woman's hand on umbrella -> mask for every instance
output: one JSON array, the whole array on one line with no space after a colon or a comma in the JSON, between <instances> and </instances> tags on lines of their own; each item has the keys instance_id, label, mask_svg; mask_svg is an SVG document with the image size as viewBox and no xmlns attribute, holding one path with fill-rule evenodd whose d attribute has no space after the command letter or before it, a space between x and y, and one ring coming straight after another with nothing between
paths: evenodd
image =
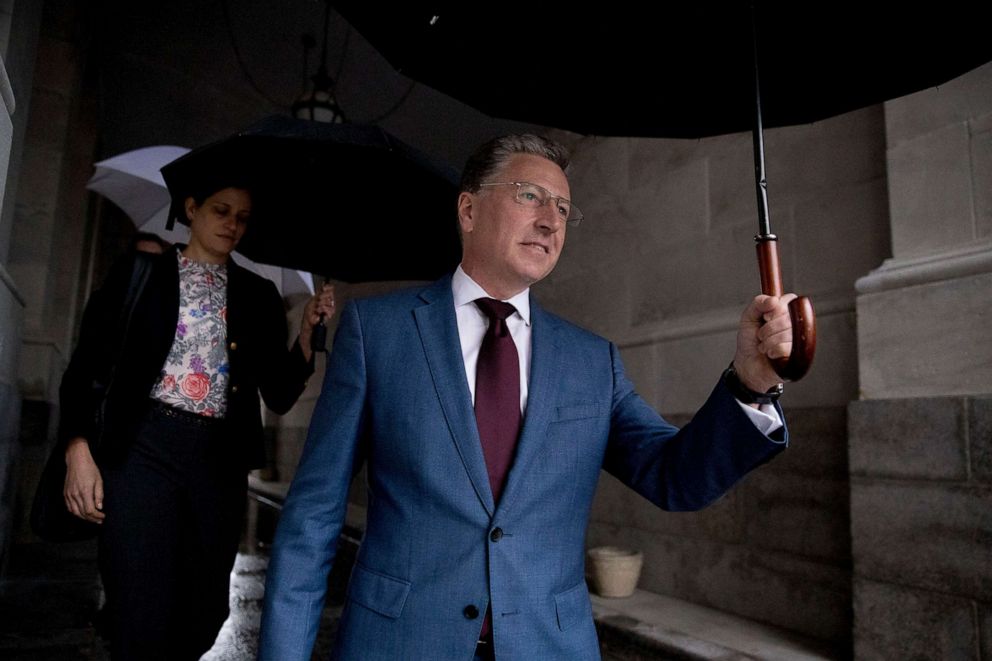
<instances>
[{"instance_id":1,"label":"woman's hand on umbrella","mask_svg":"<svg viewBox=\"0 0 992 661\"><path fill-rule=\"evenodd\" d=\"M737 337L737 349L734 359L734 366L742 382L750 389L757 392L765 392L783 381L772 367L771 359L788 358L792 349L792 325L787 303L796 298L796 294L787 294L781 297L762 295L756 296L747 307L742 314Z\"/></svg>"},{"instance_id":2,"label":"woman's hand on umbrella","mask_svg":"<svg viewBox=\"0 0 992 661\"><path fill-rule=\"evenodd\" d=\"M308 301L305 307L303 317L303 327L307 330L311 330L314 326L322 321L332 317L336 309L336 305L333 285L325 283L320 290L313 295Z\"/></svg>"},{"instance_id":3,"label":"woman's hand on umbrella","mask_svg":"<svg viewBox=\"0 0 992 661\"><path fill-rule=\"evenodd\" d=\"M314 328L317 324L331 318L337 310L333 285L325 283L320 290L313 295L307 302L303 312L303 317L300 332L300 344L304 351L305 355L309 358L310 339Z\"/></svg>"},{"instance_id":4,"label":"woman's hand on umbrella","mask_svg":"<svg viewBox=\"0 0 992 661\"><path fill-rule=\"evenodd\" d=\"M66 505L70 512L79 518L96 523L102 523L105 517L103 510L103 483L101 474L91 454L88 442L81 436L69 441L66 452L67 471L64 492Z\"/></svg>"}]
</instances>

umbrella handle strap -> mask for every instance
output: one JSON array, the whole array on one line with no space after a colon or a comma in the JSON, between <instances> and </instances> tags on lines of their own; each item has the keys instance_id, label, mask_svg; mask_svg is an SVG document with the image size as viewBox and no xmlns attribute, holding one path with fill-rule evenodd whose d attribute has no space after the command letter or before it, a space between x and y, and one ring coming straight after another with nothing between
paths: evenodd
<instances>
[{"instance_id":1,"label":"umbrella handle strap","mask_svg":"<svg viewBox=\"0 0 992 661\"><path fill-rule=\"evenodd\" d=\"M804 295L790 302L788 307L792 324L792 350L789 357L772 360L772 367L781 378L788 381L798 381L806 374L812 363L816 347L816 332L815 315L811 300ZM784 294L777 241L777 237L771 233L755 237L762 293L771 296L780 296Z\"/></svg>"}]
</instances>

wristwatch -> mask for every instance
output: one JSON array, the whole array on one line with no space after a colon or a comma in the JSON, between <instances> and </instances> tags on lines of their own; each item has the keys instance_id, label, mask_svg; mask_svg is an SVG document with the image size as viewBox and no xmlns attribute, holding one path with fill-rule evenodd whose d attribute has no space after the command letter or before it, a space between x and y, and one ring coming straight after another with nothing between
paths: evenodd
<instances>
[{"instance_id":1,"label":"wristwatch","mask_svg":"<svg viewBox=\"0 0 992 661\"><path fill-rule=\"evenodd\" d=\"M752 390L745 385L740 379L734 367L732 361L721 377L734 397L741 402L747 404L757 403L755 404L769 405L775 403L784 391L784 383L780 383L763 393Z\"/></svg>"}]
</instances>

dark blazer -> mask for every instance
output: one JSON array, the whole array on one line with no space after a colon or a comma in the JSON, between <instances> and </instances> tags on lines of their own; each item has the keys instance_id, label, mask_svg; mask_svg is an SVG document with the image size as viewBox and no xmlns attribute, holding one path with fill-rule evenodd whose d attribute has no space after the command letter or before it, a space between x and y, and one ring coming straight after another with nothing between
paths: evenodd
<instances>
[{"instance_id":1,"label":"dark blazer","mask_svg":"<svg viewBox=\"0 0 992 661\"><path fill-rule=\"evenodd\" d=\"M531 300L532 350L528 404L515 456L501 499L496 503L491 492L464 367L449 277L426 288L349 302L342 314L306 445L280 519L267 574L259 655L262 661L308 661L321 617L329 570L346 511L348 489L355 466L366 461L368 485L367 528L348 587L348 598L340 620L333 658L360 661L404 659L472 659L486 607L491 607L496 659L595 660L600 655L584 576L584 540L594 492L603 468L664 510L694 510L715 501L746 473L776 455L787 443L786 429L765 437L750 421L722 382L697 414L682 430L667 423L633 391L614 345L551 314Z\"/></svg>"},{"instance_id":2,"label":"dark blazer","mask_svg":"<svg viewBox=\"0 0 992 661\"><path fill-rule=\"evenodd\" d=\"M125 342L120 343L121 310L134 265L134 255L117 262L102 287L91 296L83 316L79 339L61 383L59 437L62 443L76 436L93 439L99 401L91 384L105 379L110 363L117 365L107 399L104 432L99 450L101 461L116 461L123 457L147 409L148 397L171 349L178 321L179 295L177 248L153 257L150 276L135 306ZM230 374L225 422L231 456L247 469L264 465L263 435L258 394L275 413L285 413L295 404L313 370L313 363L305 360L297 342L288 351L285 314L282 301L273 283L237 265L233 259L228 262L227 335Z\"/></svg>"}]
</instances>

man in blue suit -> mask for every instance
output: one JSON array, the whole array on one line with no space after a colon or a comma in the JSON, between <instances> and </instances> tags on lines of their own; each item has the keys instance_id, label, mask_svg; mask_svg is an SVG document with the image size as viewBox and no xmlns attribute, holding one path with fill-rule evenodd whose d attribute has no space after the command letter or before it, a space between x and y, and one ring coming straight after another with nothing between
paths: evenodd
<instances>
[{"instance_id":1,"label":"man in blue suit","mask_svg":"<svg viewBox=\"0 0 992 661\"><path fill-rule=\"evenodd\" d=\"M342 315L306 446L283 510L268 571L259 658L271 661L309 660L324 602L327 578L344 518L349 482L362 461L368 465L368 520L336 638L335 657L348 660L599 659L599 651L584 574L584 539L592 500L601 467L665 510L696 510L716 500L747 472L773 457L788 442L774 394L781 387L768 359L789 355L792 331L786 307L789 298L755 297L743 314L733 363L696 416L681 431L666 422L633 391L614 345L543 310L529 295L529 287L549 274L558 260L568 225L582 218L570 199L565 148L547 139L527 135L502 137L478 148L466 165L457 207L464 254L457 272L427 287L349 303Z\"/></svg>"}]
</instances>

